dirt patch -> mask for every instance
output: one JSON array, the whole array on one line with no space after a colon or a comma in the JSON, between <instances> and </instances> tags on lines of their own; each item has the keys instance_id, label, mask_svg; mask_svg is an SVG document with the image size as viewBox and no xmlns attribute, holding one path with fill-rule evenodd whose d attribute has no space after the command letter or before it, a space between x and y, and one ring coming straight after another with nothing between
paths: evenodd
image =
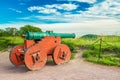
<instances>
[{"instance_id":1,"label":"dirt patch","mask_svg":"<svg viewBox=\"0 0 120 80\"><path fill-rule=\"evenodd\" d=\"M84 51L82 48L81 50L79 50L75 57L76 58L72 60L68 63L63 65L55 65L51 62L47 62L47 63L44 68L41 69L37 71L28 71L28 69L27 69L23 66L15 67L14 64L13 66L9 60L9 52L1 52L0 55L0 79L7 80L120 80L120 69L119 67L115 67L105 66L100 65L87 62L85 62L83 58L81 56Z\"/></svg>"}]
</instances>

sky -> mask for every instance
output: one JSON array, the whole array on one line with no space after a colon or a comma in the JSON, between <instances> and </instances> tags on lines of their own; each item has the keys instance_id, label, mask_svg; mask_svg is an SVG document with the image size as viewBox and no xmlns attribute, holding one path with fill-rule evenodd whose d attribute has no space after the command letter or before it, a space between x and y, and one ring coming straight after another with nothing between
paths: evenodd
<instances>
[{"instance_id":1,"label":"sky","mask_svg":"<svg viewBox=\"0 0 120 80\"><path fill-rule=\"evenodd\" d=\"M52 30L55 32L59 32L76 33L77 35L92 34L103 34L108 35L115 34L120 35L120 0L0 0L0 29L3 29L7 27L14 27L19 28L27 24L33 25L39 27L44 31L48 30Z\"/></svg>"}]
</instances>

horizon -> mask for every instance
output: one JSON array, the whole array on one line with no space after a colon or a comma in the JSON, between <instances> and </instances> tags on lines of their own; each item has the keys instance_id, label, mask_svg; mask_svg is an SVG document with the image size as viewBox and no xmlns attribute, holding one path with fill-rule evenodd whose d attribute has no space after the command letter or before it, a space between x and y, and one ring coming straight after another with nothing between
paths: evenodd
<instances>
[{"instance_id":1,"label":"horizon","mask_svg":"<svg viewBox=\"0 0 120 80\"><path fill-rule=\"evenodd\" d=\"M0 29L4 29L8 27L14 27L18 29L23 26L29 24L40 28L44 31L48 30L52 30L55 32L61 32L74 33L78 35L79 36L86 34L99 34L99 35L103 34L108 35L112 35L117 34L115 35L120 35L120 1L118 0L46 0L48 1L42 0L10 0L4 1L6 0L1 0L0 3L0 11L1 9L0 18Z\"/></svg>"}]
</instances>

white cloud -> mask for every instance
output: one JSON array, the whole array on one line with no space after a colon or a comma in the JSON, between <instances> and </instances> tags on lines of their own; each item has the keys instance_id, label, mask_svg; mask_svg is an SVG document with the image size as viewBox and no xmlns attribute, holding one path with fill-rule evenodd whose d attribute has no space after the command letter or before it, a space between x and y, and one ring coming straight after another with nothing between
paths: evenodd
<instances>
[{"instance_id":1,"label":"white cloud","mask_svg":"<svg viewBox=\"0 0 120 80\"><path fill-rule=\"evenodd\" d=\"M59 11L58 13L56 9L50 9L44 8L43 10L39 10L38 13L51 14L52 13L56 14L60 14Z\"/></svg>"},{"instance_id":2,"label":"white cloud","mask_svg":"<svg viewBox=\"0 0 120 80\"><path fill-rule=\"evenodd\" d=\"M95 0L80 0L78 1L83 2L94 3L97 1Z\"/></svg>"},{"instance_id":3,"label":"white cloud","mask_svg":"<svg viewBox=\"0 0 120 80\"><path fill-rule=\"evenodd\" d=\"M31 12L36 10L37 11L39 12L37 13L50 14L57 14L57 15L61 13L57 10L62 10L69 11L77 9L78 6L74 4L68 3L70 4L58 4L46 5L42 7L38 6L32 6L28 8L29 12L30 10Z\"/></svg>"},{"instance_id":4,"label":"white cloud","mask_svg":"<svg viewBox=\"0 0 120 80\"><path fill-rule=\"evenodd\" d=\"M97 1L95 0L67 0L70 1L75 1L82 2L91 3L95 3Z\"/></svg>"},{"instance_id":5,"label":"white cloud","mask_svg":"<svg viewBox=\"0 0 120 80\"><path fill-rule=\"evenodd\" d=\"M8 9L14 11L18 13L22 13L22 11L12 8L10 8Z\"/></svg>"},{"instance_id":6,"label":"white cloud","mask_svg":"<svg viewBox=\"0 0 120 80\"><path fill-rule=\"evenodd\" d=\"M117 14L120 14L120 3L119 3L114 0L115 1L111 0L106 0L102 2L94 5L94 6L89 8L88 11L82 12L81 11L81 15L84 17L88 17L87 16L89 17L90 16L94 18L95 16L97 18L98 16L98 20L100 18L109 18L107 19L111 18L115 18Z\"/></svg>"},{"instance_id":7,"label":"white cloud","mask_svg":"<svg viewBox=\"0 0 120 80\"><path fill-rule=\"evenodd\" d=\"M88 10L86 11L76 11L79 13L75 14L71 14L69 13L65 14L67 13L63 14L62 18L63 16L63 19L67 19L69 23L70 22L76 22L77 23L85 21L89 21L93 20L91 21L100 20L114 20L112 19L120 21L120 3L115 0L116 1L110 0L106 0L100 3L94 4L93 7L88 8Z\"/></svg>"},{"instance_id":8,"label":"white cloud","mask_svg":"<svg viewBox=\"0 0 120 80\"><path fill-rule=\"evenodd\" d=\"M45 5L46 8L56 8L56 9L69 11L77 9L78 5L73 4L69 3L70 4L57 4L49 5Z\"/></svg>"},{"instance_id":9,"label":"white cloud","mask_svg":"<svg viewBox=\"0 0 120 80\"><path fill-rule=\"evenodd\" d=\"M71 23L72 22L77 23L85 21L98 20L105 20L110 19L110 20L114 19L115 20L119 20L120 22L120 2L119 4L120 0L118 3L118 0L105 0L105 1L95 4L91 7L89 7L87 11L76 11L79 13L73 14L69 12L66 12L62 13L58 12L57 9L72 10L76 9L78 6L74 4L63 4L59 5L61 4L46 5L43 7L36 7L38 6L29 7L28 10L31 11L38 10L38 12L48 14L55 13L53 14L58 14L60 15L56 15L44 16L46 17L42 16L37 16L36 19L37 17L40 21L41 19L44 20L48 20L62 22L67 22ZM70 6L74 6L73 5L77 7L70 8ZM35 17L34 15L33 17Z\"/></svg>"},{"instance_id":10,"label":"white cloud","mask_svg":"<svg viewBox=\"0 0 120 80\"><path fill-rule=\"evenodd\" d=\"M39 10L45 9L42 7L36 6L32 6L27 9L32 12L32 11L36 10L40 11Z\"/></svg>"},{"instance_id":11,"label":"white cloud","mask_svg":"<svg viewBox=\"0 0 120 80\"><path fill-rule=\"evenodd\" d=\"M60 14L59 11L58 13L56 9L49 9L44 7L36 6L32 6L28 8L29 12L30 10L31 12L36 10L37 11L39 12L37 13L50 14Z\"/></svg>"}]
</instances>

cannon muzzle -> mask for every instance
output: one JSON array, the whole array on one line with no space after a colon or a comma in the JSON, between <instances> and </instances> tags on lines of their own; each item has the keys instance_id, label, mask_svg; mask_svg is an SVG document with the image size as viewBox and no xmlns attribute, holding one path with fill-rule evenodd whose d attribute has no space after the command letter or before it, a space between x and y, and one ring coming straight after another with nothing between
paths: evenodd
<instances>
[{"instance_id":1,"label":"cannon muzzle","mask_svg":"<svg viewBox=\"0 0 120 80\"><path fill-rule=\"evenodd\" d=\"M30 40L35 39L33 40L40 39L41 39L45 37L46 36L54 36L55 37L60 36L62 38L75 38L75 34L73 33L69 34L71 33L53 33L53 31L48 31L44 32L27 32L26 35L26 39Z\"/></svg>"}]
</instances>

